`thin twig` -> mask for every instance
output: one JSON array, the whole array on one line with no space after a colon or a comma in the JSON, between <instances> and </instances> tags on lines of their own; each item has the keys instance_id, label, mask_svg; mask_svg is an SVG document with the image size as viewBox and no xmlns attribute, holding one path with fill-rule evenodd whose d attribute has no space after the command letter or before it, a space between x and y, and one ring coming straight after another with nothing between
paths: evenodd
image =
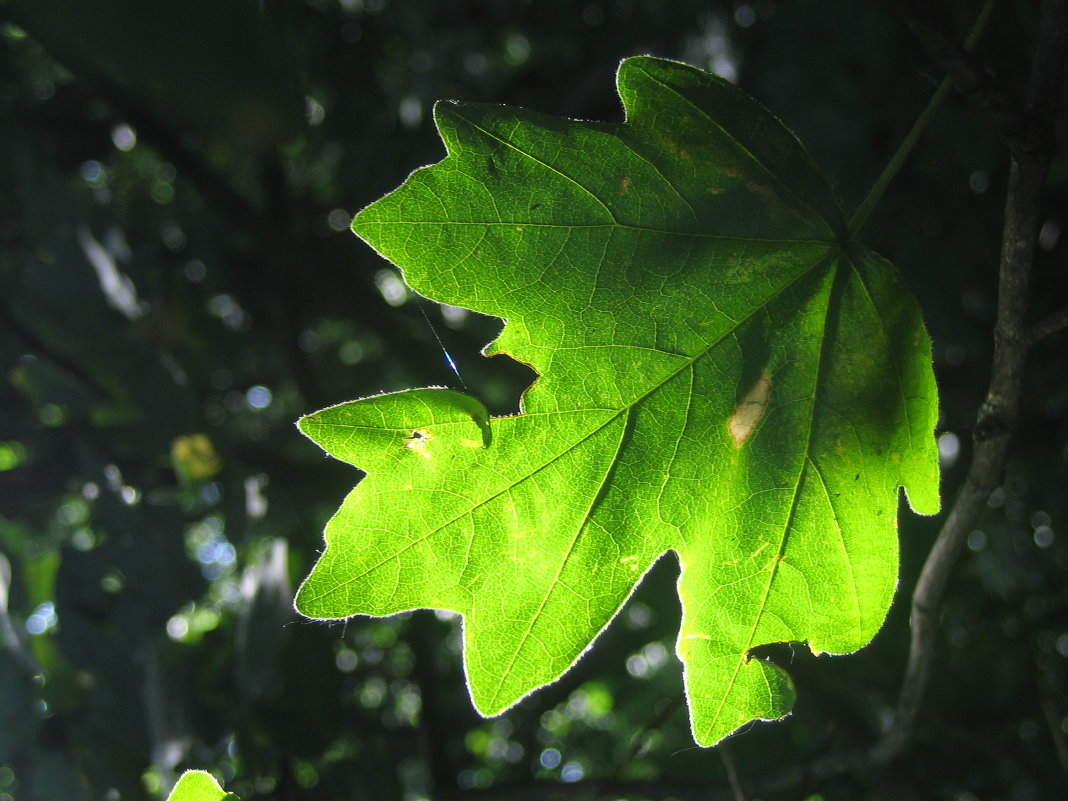
<instances>
[{"instance_id":1,"label":"thin twig","mask_svg":"<svg viewBox=\"0 0 1068 801\"><path fill-rule=\"evenodd\" d=\"M1028 124L1023 107L1014 93L995 78L979 58L965 47L936 15L930 0L895 0L894 5L899 15L933 60L937 62L953 80L957 89L987 110L1002 133L1009 139L1015 138Z\"/></svg>"},{"instance_id":2,"label":"thin twig","mask_svg":"<svg viewBox=\"0 0 1068 801\"><path fill-rule=\"evenodd\" d=\"M105 386L78 361L53 347L22 322L4 303L0 302L0 324L6 326L23 347L50 362L76 382L98 401L109 401L114 399L114 393Z\"/></svg>"},{"instance_id":3,"label":"thin twig","mask_svg":"<svg viewBox=\"0 0 1068 801\"><path fill-rule=\"evenodd\" d=\"M1043 716L1049 730L1054 749L1057 755L1059 764L1063 773L1068 775L1068 737L1062 727L1062 717L1059 713L1054 701L1047 692L1042 691L1041 701Z\"/></svg>"},{"instance_id":4,"label":"thin twig","mask_svg":"<svg viewBox=\"0 0 1068 801\"><path fill-rule=\"evenodd\" d=\"M1036 323L1031 328L1029 340L1031 346L1036 344L1055 333L1065 328L1068 328L1068 306L1049 315Z\"/></svg>"},{"instance_id":5,"label":"thin twig","mask_svg":"<svg viewBox=\"0 0 1068 801\"><path fill-rule=\"evenodd\" d=\"M631 745L627 753L617 766L616 775L622 773L623 769L637 758L645 746L648 733L660 729L667 719L674 714L681 704L681 697L676 697L663 704L659 712L650 719L641 730L632 737Z\"/></svg>"},{"instance_id":6,"label":"thin twig","mask_svg":"<svg viewBox=\"0 0 1068 801\"><path fill-rule=\"evenodd\" d=\"M1034 261L1043 188L1053 154L1053 131L1068 39L1068 1L1048 0L1043 3L1041 28L1030 79L1024 125L1008 139L1011 159L999 276L998 308L990 386L973 432L973 457L964 485L953 505L920 574L912 601L912 640L894 724L871 753L873 763L888 762L903 751L911 738L929 677L937 642L938 618L948 578L967 537L979 519L992 489L1000 483L1008 444L1018 416L1024 362L1032 339L1028 316L1030 300L1030 279ZM999 100L982 103L991 109ZM962 48L949 48L951 52L964 53Z\"/></svg>"},{"instance_id":7,"label":"thin twig","mask_svg":"<svg viewBox=\"0 0 1068 801\"><path fill-rule=\"evenodd\" d=\"M260 210L221 174L215 170L191 148L187 146L178 133L161 119L146 105L135 100L132 95L112 79L90 59L80 57L70 49L53 51L49 40L43 37L35 40L54 58L77 76L111 107L118 118L127 123L137 132L138 140L155 150L159 156L174 165L180 176L226 213L234 224L254 230L262 226ZM13 8L5 8L4 18L28 32L32 38L37 36L36 26Z\"/></svg>"},{"instance_id":8,"label":"thin twig","mask_svg":"<svg viewBox=\"0 0 1068 801\"><path fill-rule=\"evenodd\" d=\"M747 801L747 797L733 754L733 750L727 740L719 744L718 751L726 771L730 788L733 796L734 801Z\"/></svg>"}]
</instances>

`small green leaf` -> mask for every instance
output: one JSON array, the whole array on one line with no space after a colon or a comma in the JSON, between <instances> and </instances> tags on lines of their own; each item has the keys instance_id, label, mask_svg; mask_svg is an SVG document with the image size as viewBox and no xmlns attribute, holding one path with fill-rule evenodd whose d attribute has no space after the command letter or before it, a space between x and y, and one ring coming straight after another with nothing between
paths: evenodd
<instances>
[{"instance_id":1,"label":"small green leaf","mask_svg":"<svg viewBox=\"0 0 1068 801\"><path fill-rule=\"evenodd\" d=\"M709 746L751 720L783 717L793 702L792 684L782 669L750 656L758 645L803 641L815 652L850 653L866 644L882 625L897 582L897 497L903 485L915 510L933 514L939 507L937 451L932 433L938 408L928 340L918 307L889 263L844 236L845 221L828 185L793 135L756 103L722 79L678 63L643 57L623 61L617 83L628 116L623 124L575 122L499 106L441 103L434 112L449 157L412 174L402 187L358 214L353 229L402 270L410 286L427 297L505 318L507 326L488 352L510 354L541 374L523 398L521 414L488 420L470 398L448 390L419 390L358 400L305 418L300 428L334 455L369 472L326 527L327 550L298 593L297 609L315 618L387 615L424 606L464 614L466 671L473 702L484 715L498 714L567 670L613 618L646 571L668 550L678 554L683 618L678 642L695 740Z\"/></svg>"},{"instance_id":2,"label":"small green leaf","mask_svg":"<svg viewBox=\"0 0 1068 801\"><path fill-rule=\"evenodd\" d=\"M168 801L239 801L237 796L225 792L213 776L205 771L189 770L183 774L168 797Z\"/></svg>"}]
</instances>

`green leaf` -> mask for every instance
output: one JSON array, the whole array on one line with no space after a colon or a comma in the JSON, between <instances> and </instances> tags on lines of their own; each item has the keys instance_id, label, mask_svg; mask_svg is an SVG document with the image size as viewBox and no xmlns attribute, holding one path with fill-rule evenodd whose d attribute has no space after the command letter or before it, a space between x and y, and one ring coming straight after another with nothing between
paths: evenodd
<instances>
[{"instance_id":1,"label":"green leaf","mask_svg":"<svg viewBox=\"0 0 1068 801\"><path fill-rule=\"evenodd\" d=\"M225 792L214 777L208 772L196 770L189 770L182 774L168 798L168 801L237 801L237 796Z\"/></svg>"},{"instance_id":2,"label":"green leaf","mask_svg":"<svg viewBox=\"0 0 1068 801\"><path fill-rule=\"evenodd\" d=\"M567 670L613 618L646 571L669 549L678 555L683 618L678 643L695 740L709 746L753 719L775 719L789 712L794 690L782 669L749 655L757 645L804 641L816 652L850 653L868 642L883 623L897 580L896 517L900 485L917 511L933 514L939 507L937 453L932 433L938 410L929 343L918 309L889 263L843 236L844 218L825 180L792 134L755 102L718 77L677 63L641 56L621 63L617 86L628 116L623 124L576 122L494 105L439 103L434 114L449 155L356 216L354 230L401 269L412 288L428 297L506 318L506 327L487 352L510 354L541 374L523 398L521 414L485 421L467 397L447 390L420 390L366 398L304 418L300 428L327 451L369 472L326 528L327 549L297 595L297 609L316 619L389 614L422 607L451 609L465 616L465 667L472 699L482 714L496 715Z\"/></svg>"}]
</instances>

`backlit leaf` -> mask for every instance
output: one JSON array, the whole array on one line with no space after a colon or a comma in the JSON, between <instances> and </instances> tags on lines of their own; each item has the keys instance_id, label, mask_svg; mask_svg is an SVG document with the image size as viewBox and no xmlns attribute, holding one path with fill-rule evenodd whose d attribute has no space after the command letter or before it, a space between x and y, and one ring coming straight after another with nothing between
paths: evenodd
<instances>
[{"instance_id":1,"label":"backlit leaf","mask_svg":"<svg viewBox=\"0 0 1068 801\"><path fill-rule=\"evenodd\" d=\"M683 619L678 641L695 740L711 745L749 721L782 717L793 701L791 681L779 667L751 657L752 648L796 640L819 652L848 653L868 643L884 620L896 586L898 487L904 486L916 511L937 512L936 396L928 339L916 304L889 263L844 236L844 218L824 178L790 132L755 102L720 78L677 63L640 56L622 62L617 81L627 120L621 124L576 122L500 106L440 102L434 114L449 155L358 215L353 229L398 267L413 290L436 300L503 317L507 326L488 350L530 364L541 376L524 395L521 414L488 420L480 403L451 390L425 389L366 398L305 417L300 428L329 452L369 473L326 527L327 549L298 594L297 609L315 619L388 614L429 606L464 615L465 665L472 699L482 714L496 715L567 670L615 615L646 571L668 550L678 555Z\"/></svg>"}]
</instances>

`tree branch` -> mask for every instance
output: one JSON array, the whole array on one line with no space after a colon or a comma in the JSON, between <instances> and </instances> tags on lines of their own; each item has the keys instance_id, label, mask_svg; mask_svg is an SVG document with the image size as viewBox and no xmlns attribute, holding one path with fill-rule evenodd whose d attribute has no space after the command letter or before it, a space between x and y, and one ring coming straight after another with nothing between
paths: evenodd
<instances>
[{"instance_id":1,"label":"tree branch","mask_svg":"<svg viewBox=\"0 0 1068 801\"><path fill-rule=\"evenodd\" d=\"M160 157L173 164L180 175L227 214L235 224L254 230L261 225L261 213L252 202L231 185L224 176L216 171L183 141L182 137L145 104L138 101L128 92L94 64L69 52L54 52L46 39L37 38L35 26L14 9L5 8L2 18L27 31L58 62L64 65L108 104L118 118L127 123L137 132L138 139L156 151Z\"/></svg>"},{"instance_id":2,"label":"tree branch","mask_svg":"<svg viewBox=\"0 0 1068 801\"><path fill-rule=\"evenodd\" d=\"M718 750L726 771L731 792L733 796L733 801L747 801L747 795L745 791L729 741L725 741L719 745Z\"/></svg>"},{"instance_id":3,"label":"tree branch","mask_svg":"<svg viewBox=\"0 0 1068 801\"><path fill-rule=\"evenodd\" d=\"M1051 738L1062 772L1068 775L1068 737L1062 728L1060 715L1055 702L1048 692L1042 691L1042 707L1043 717L1047 725Z\"/></svg>"},{"instance_id":4,"label":"tree branch","mask_svg":"<svg viewBox=\"0 0 1068 801\"><path fill-rule=\"evenodd\" d=\"M1068 306L1047 316L1033 325L1030 332L1030 345L1032 346L1040 342L1049 336L1065 328L1068 328Z\"/></svg>"},{"instance_id":5,"label":"tree branch","mask_svg":"<svg viewBox=\"0 0 1068 801\"><path fill-rule=\"evenodd\" d=\"M47 360L66 374L98 401L114 401L114 395L90 372L78 361L53 348L22 322L4 303L0 301L0 323L7 327L22 346Z\"/></svg>"},{"instance_id":6,"label":"tree branch","mask_svg":"<svg viewBox=\"0 0 1068 801\"><path fill-rule=\"evenodd\" d=\"M689 784L666 780L616 779L586 779L567 783L539 780L504 783L490 787L442 793L442 798L469 801L500 799L511 801L543 801L556 798L604 798L637 797L652 799L678 799L698 801L739 801L738 789L730 779L725 787L712 788L707 782ZM752 798L790 789L811 781L856 770L865 764L865 754L857 749L845 753L837 752L746 783Z\"/></svg>"},{"instance_id":7,"label":"tree branch","mask_svg":"<svg viewBox=\"0 0 1068 801\"><path fill-rule=\"evenodd\" d=\"M895 0L894 5L898 14L931 58L945 70L961 93L972 99L988 111L1003 134L1010 139L1016 138L1026 126L1025 113L1016 96L994 78L978 56L968 52L964 45L935 14L928 0Z\"/></svg>"},{"instance_id":8,"label":"tree branch","mask_svg":"<svg viewBox=\"0 0 1068 801\"><path fill-rule=\"evenodd\" d=\"M897 5L912 16L905 19L936 60L942 61L960 87L988 109L1009 139L1010 165L1000 265L998 305L990 386L973 431L973 456L966 480L948 515L921 572L912 600L912 635L909 657L894 724L872 752L871 759L876 764L894 759L906 748L912 735L928 681L937 642L939 614L948 578L968 534L978 521L992 489L1000 483L1009 441L1018 417L1024 361L1034 338L1029 321L1030 283L1035 256L1043 187L1053 156L1054 126L1068 39L1068 1L1046 0L1043 4L1040 32L1024 108L1016 110L1000 87L978 74L964 49L931 28L932 16L924 4L910 0Z\"/></svg>"}]
</instances>

